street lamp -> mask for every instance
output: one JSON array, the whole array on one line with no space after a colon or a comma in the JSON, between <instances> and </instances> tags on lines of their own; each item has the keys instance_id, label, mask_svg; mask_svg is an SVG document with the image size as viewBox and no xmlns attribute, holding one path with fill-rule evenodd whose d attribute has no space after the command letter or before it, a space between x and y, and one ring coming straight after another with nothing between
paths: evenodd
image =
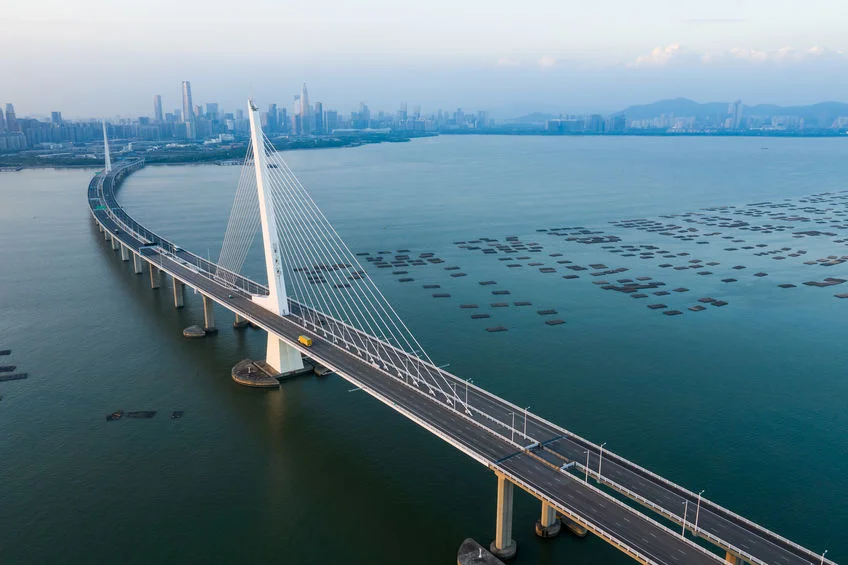
<instances>
[{"instance_id":1,"label":"street lamp","mask_svg":"<svg viewBox=\"0 0 848 565\"><path fill-rule=\"evenodd\" d=\"M512 418L511 433L511 440L514 444L515 423L515 412L511 411Z\"/></svg>"},{"instance_id":2,"label":"street lamp","mask_svg":"<svg viewBox=\"0 0 848 565\"><path fill-rule=\"evenodd\" d=\"M686 515L688 508L688 500L684 500L684 510L682 518L682 528L681 537L685 537Z\"/></svg>"},{"instance_id":3,"label":"street lamp","mask_svg":"<svg viewBox=\"0 0 848 565\"><path fill-rule=\"evenodd\" d=\"M524 430L523 434L526 441L527 438L527 411L529 410L529 406L524 409L524 417L525 415L524 422Z\"/></svg>"},{"instance_id":4,"label":"street lamp","mask_svg":"<svg viewBox=\"0 0 848 565\"><path fill-rule=\"evenodd\" d=\"M696 516L694 529L696 534L698 533L698 523L700 506L701 500L701 496L704 491L705 490L701 490L698 494L698 499L697 503Z\"/></svg>"},{"instance_id":5,"label":"street lamp","mask_svg":"<svg viewBox=\"0 0 848 565\"><path fill-rule=\"evenodd\" d=\"M600 483L602 475L601 474L602 467L603 453L603 449L607 442L604 442L604 443L600 445L599 466L598 475L598 482Z\"/></svg>"},{"instance_id":6,"label":"street lamp","mask_svg":"<svg viewBox=\"0 0 848 565\"><path fill-rule=\"evenodd\" d=\"M821 565L824 565L824 562L825 556L828 551L829 550L825 550L822 555L821 561Z\"/></svg>"},{"instance_id":7,"label":"street lamp","mask_svg":"<svg viewBox=\"0 0 848 565\"><path fill-rule=\"evenodd\" d=\"M587 450L585 451L587 458L586 457L585 474L585 480L584 482L588 483L589 465L589 458L590 452L591 451Z\"/></svg>"}]
</instances>

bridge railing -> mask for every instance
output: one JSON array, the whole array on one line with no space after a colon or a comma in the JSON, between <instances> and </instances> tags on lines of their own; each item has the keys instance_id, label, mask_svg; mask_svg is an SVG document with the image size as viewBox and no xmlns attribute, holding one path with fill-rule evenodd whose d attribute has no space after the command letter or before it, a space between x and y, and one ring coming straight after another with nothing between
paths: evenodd
<instances>
[{"instance_id":1,"label":"bridge railing","mask_svg":"<svg viewBox=\"0 0 848 565\"><path fill-rule=\"evenodd\" d=\"M668 519L678 523L683 527L685 518L661 506L618 483L606 477L599 476L597 472L587 468L584 464L575 462L575 469L580 470L582 474L594 477L597 482L608 486ZM739 556L752 565L770 565L742 549L698 527L690 521L687 523L691 532L697 536L707 539L716 545Z\"/></svg>"},{"instance_id":2,"label":"bridge railing","mask_svg":"<svg viewBox=\"0 0 848 565\"><path fill-rule=\"evenodd\" d=\"M180 255L184 259L218 279L249 294L258 295L268 295L267 288L239 274L228 270L191 252L182 249L174 243L143 226L125 212L115 199L115 192L124 178L130 173L144 166L144 160L119 163L110 173L98 175L91 181L98 187L107 212L114 221L138 237L160 247L167 252Z\"/></svg>"},{"instance_id":3,"label":"bridge railing","mask_svg":"<svg viewBox=\"0 0 848 565\"><path fill-rule=\"evenodd\" d=\"M456 386L470 387L479 395L484 395L495 403L521 414L523 409L422 359L417 356L333 318L294 301L289 301L301 311L312 310L312 321L302 315L297 316L303 326L324 332L324 328L313 320L325 319L344 327L349 337L346 341L344 335L335 335L357 350L362 358L378 355L381 350L392 352L396 359L407 361L403 366L385 366L384 370L394 368L398 375L404 374L413 381L421 380L421 370L430 377L438 377L455 385L452 389L451 402L447 403L448 394L443 391L446 404L454 408L459 404L515 435L517 431L511 425L473 406L465 405L456 392ZM190 252L181 249L173 243L142 226L126 213L113 197L119 183L125 176L143 165L143 161L114 169L112 173L99 175L90 181L89 194L94 186L99 190L107 212L112 218L138 236L155 244L165 251L192 263L217 282L232 285L250 294L268 294L267 288L241 275L232 272ZM821 556L705 498L701 498L701 506L737 524L744 524L753 532L779 546L793 548L791 552L810 560L819 560ZM666 487L671 491L693 502L698 495L608 450L604 450L604 455L624 467ZM534 414L528 414L536 425L542 424L583 446L598 451L599 446ZM605 479L604 481L633 499L665 516L676 519L676 515L622 486ZM727 547L749 562L762 564L757 558L705 531L699 529L698 534L723 547ZM506 432L498 435L514 443ZM518 432L526 440L533 439L528 435ZM824 559L820 562L835 565L833 561ZM410 364L416 367L415 373L409 370ZM349 336L357 336L358 344Z\"/></svg>"},{"instance_id":4,"label":"bridge railing","mask_svg":"<svg viewBox=\"0 0 848 565\"><path fill-rule=\"evenodd\" d=\"M597 535L634 558L645 563L661 563L658 559L639 550L607 531L603 527L588 520L584 517L573 512L540 489L528 483L509 470L499 465L495 467L498 472L508 477L510 481L518 485L538 498L550 504L567 517L582 525ZM634 509L622 503L603 491L582 481L565 471L563 475L569 479L579 482L583 486L590 489L600 496L625 509L632 514L642 519L650 521L655 526L666 531L670 536L681 537L665 526L651 519ZM683 538L692 548L721 561L716 555L690 540Z\"/></svg>"}]
</instances>

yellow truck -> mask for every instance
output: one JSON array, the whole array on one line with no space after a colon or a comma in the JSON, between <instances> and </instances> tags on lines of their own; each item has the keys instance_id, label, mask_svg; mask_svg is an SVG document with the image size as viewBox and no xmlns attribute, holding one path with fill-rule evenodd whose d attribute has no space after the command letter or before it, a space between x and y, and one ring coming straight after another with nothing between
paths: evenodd
<instances>
[{"instance_id":1,"label":"yellow truck","mask_svg":"<svg viewBox=\"0 0 848 565\"><path fill-rule=\"evenodd\" d=\"M312 339L310 337L303 335L298 336L298 341L303 345L307 347L311 347L313 343Z\"/></svg>"}]
</instances>

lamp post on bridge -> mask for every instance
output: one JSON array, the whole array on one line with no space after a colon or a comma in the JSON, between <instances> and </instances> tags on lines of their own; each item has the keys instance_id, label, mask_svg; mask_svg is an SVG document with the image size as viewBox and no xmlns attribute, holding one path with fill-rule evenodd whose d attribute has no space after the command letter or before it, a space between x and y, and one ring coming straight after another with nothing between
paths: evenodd
<instances>
[{"instance_id":1,"label":"lamp post on bridge","mask_svg":"<svg viewBox=\"0 0 848 565\"><path fill-rule=\"evenodd\" d=\"M688 500L684 500L683 505L684 503L684 511L682 517L682 528L681 537L685 538L686 515L687 514L688 506Z\"/></svg>"},{"instance_id":2,"label":"lamp post on bridge","mask_svg":"<svg viewBox=\"0 0 848 565\"><path fill-rule=\"evenodd\" d=\"M515 423L515 412L511 410L510 414L512 415L511 436L511 440L514 444Z\"/></svg>"},{"instance_id":3,"label":"lamp post on bridge","mask_svg":"<svg viewBox=\"0 0 848 565\"><path fill-rule=\"evenodd\" d=\"M598 478L597 480L599 484L601 482L602 474L602 472L603 449L607 442L605 442L600 445L599 450L600 448L599 463ZM588 461L588 456L587 459Z\"/></svg>"},{"instance_id":4,"label":"lamp post on bridge","mask_svg":"<svg viewBox=\"0 0 848 565\"><path fill-rule=\"evenodd\" d=\"M585 478L584 482L588 483L589 466L589 462L590 450L586 450L585 452L587 457L586 456L585 474Z\"/></svg>"},{"instance_id":5,"label":"lamp post on bridge","mask_svg":"<svg viewBox=\"0 0 848 565\"><path fill-rule=\"evenodd\" d=\"M527 438L527 416L529 408L529 406L524 409L524 429L523 433L525 441Z\"/></svg>"},{"instance_id":6,"label":"lamp post on bridge","mask_svg":"<svg viewBox=\"0 0 848 565\"><path fill-rule=\"evenodd\" d=\"M702 493L705 492L703 488L698 494L698 499L697 503L696 516L694 528L696 535L698 532L698 523L700 506Z\"/></svg>"},{"instance_id":7,"label":"lamp post on bridge","mask_svg":"<svg viewBox=\"0 0 848 565\"><path fill-rule=\"evenodd\" d=\"M473 380L469 378L470 379L466 379L465 396L465 410L468 415L471 415L471 412L469 408L468 399L468 385L473 382Z\"/></svg>"},{"instance_id":8,"label":"lamp post on bridge","mask_svg":"<svg viewBox=\"0 0 848 565\"><path fill-rule=\"evenodd\" d=\"M824 565L825 556L828 551L827 548L823 553L821 559L821 565Z\"/></svg>"}]
</instances>

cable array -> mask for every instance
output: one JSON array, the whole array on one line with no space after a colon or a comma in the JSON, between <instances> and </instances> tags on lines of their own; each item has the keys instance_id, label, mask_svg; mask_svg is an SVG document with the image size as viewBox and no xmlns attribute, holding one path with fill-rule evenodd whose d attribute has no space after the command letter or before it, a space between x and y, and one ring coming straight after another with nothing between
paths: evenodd
<instances>
[{"instance_id":1,"label":"cable array","mask_svg":"<svg viewBox=\"0 0 848 565\"><path fill-rule=\"evenodd\" d=\"M224 269L217 270L217 276L234 284L233 273L240 273L260 225L260 220L257 186L254 171L251 145L249 144L242 168L220 254L216 265Z\"/></svg>"},{"instance_id":2,"label":"cable array","mask_svg":"<svg viewBox=\"0 0 848 565\"><path fill-rule=\"evenodd\" d=\"M284 279L292 316L298 318L301 324L368 361L454 406L462 403L456 392L456 387L434 363L314 201L309 193L263 133L266 166L263 185L274 211L284 270ZM250 149L242 170L219 260L219 279L240 271L260 224L259 207L254 165Z\"/></svg>"}]
</instances>

